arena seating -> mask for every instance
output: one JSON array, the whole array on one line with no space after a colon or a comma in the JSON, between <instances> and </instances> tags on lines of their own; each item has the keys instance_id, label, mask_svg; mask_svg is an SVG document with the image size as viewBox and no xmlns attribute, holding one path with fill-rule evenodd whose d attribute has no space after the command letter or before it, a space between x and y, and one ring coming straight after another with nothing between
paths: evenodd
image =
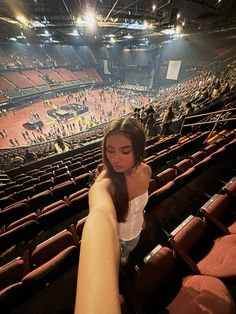
<instances>
[{"instance_id":1,"label":"arena seating","mask_svg":"<svg viewBox=\"0 0 236 314\"><path fill-rule=\"evenodd\" d=\"M178 135L159 141L155 140L149 141L146 160L151 166L153 170L153 177L150 183L150 193L145 215L147 223L139 247L132 253L130 267L135 266L136 262L139 269L136 274L127 269L123 271L130 277L126 280L122 276L121 291L128 308L140 309L144 314L151 304L169 309L173 306L181 312L185 310L179 302L189 285L196 290L200 298L204 294L208 309L214 309L215 302L211 303L209 295L221 289L221 299L228 301L221 303L221 310L231 313L232 305L229 293L226 287L220 280L209 276L206 279L204 270L200 275L194 275L190 272L198 270L199 264L184 245L183 249L174 232L171 239L162 243L165 247L160 250L145 257L159 242L162 237L161 228L171 235L171 228L176 226L191 213L193 221L197 221L197 225L199 229L199 238L205 234L205 220L210 215L214 216L213 220L218 220L231 232L235 221L232 215L230 225L225 218L225 214L235 195L235 180L231 179L233 166L233 154L235 147L235 133L218 134L214 134L214 141L204 142L209 132L200 132L194 135L182 137ZM4 284L4 289L12 291L8 294L3 291L2 304L9 304L13 297L17 299L16 304L21 304L24 299L21 295L34 297L37 289L45 289L45 285L63 275L67 270L64 263L67 259L67 254L63 248L52 255L47 255L52 240L46 236L51 234L59 239L56 245L63 245L63 240L58 233L63 227L68 229L65 233L69 236L72 249L68 249L68 259L72 258L72 265L77 265L79 248L78 244L88 212L88 194L91 175L101 161L101 155L100 148L95 147L93 151L81 154L77 152L74 156L66 156L60 160L56 160L49 165L33 168L11 178L15 181L8 184L6 189L2 191L0 218L1 225L0 248L3 257L0 270L6 267L4 263L11 262L10 257L14 260L18 252L25 256L25 248L30 250L30 259L36 265L29 267L27 271L14 279L13 283L20 287L18 295L18 290L11 289L8 282ZM187 260L192 268L186 268L189 272L187 277L181 274L174 279L168 275L176 273L181 266L175 252L179 249ZM163 280L168 285L178 286L175 296L169 292L159 305L154 296L163 285ZM211 206L216 205L216 210L210 210L204 194L189 212L185 209L204 191L209 194L209 190L216 193L211 199L218 199L218 204L208 201ZM234 235L227 235L228 240L209 240L211 245L222 241L226 245L233 245ZM200 311L194 300L189 296L187 310ZM214 182L213 176L204 184L205 176L215 171L220 174L218 182ZM199 291L196 286L200 283L207 285L210 293ZM37 246L45 240L45 253L41 253ZM162 279L155 270L164 263ZM233 272L218 278L234 278ZM42 256L42 262L35 262L34 256ZM147 295L142 288L147 277ZM195 213L203 214L202 218L194 217ZM222 170L223 160L227 162L227 166ZM72 238L77 240L76 244L72 244ZM208 208L210 213L203 215ZM21 264L25 262L20 256ZM128 281L129 287L125 287ZM154 281L149 280L150 276Z\"/></svg>"}]
</instances>

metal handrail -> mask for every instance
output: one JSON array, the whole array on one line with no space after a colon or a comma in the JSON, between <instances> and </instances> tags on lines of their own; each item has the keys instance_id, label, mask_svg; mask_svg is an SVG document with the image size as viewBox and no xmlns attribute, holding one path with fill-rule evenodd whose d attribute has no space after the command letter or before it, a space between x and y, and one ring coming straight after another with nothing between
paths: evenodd
<instances>
[{"instance_id":1,"label":"metal handrail","mask_svg":"<svg viewBox=\"0 0 236 314\"><path fill-rule=\"evenodd\" d=\"M216 120L212 121L200 122L198 123L186 124L183 126L192 126L199 125L208 124L215 123L216 121ZM225 122L229 121L236 120L236 118L232 118L228 119L224 119L217 121L219 122Z\"/></svg>"},{"instance_id":2,"label":"metal handrail","mask_svg":"<svg viewBox=\"0 0 236 314\"><path fill-rule=\"evenodd\" d=\"M228 109L224 109L212 112L205 113L196 115L184 116L180 129L179 133L181 134L184 127L191 126L208 124L214 123L213 129L215 129L219 122L225 122L229 121L236 120L236 118L222 119L221 118L221 117L224 112L228 112L236 110L236 108L230 108ZM190 119L203 116L209 116L214 115L216 114L220 114L220 115L216 120L212 121L204 121L200 122L190 123L185 124L186 119Z\"/></svg>"},{"instance_id":3,"label":"metal handrail","mask_svg":"<svg viewBox=\"0 0 236 314\"><path fill-rule=\"evenodd\" d=\"M227 109L224 109L212 112L200 114L188 116L185 117L185 121L187 119L189 119L197 117L205 116L215 114L226 112L232 111L236 110L236 108L231 108Z\"/></svg>"}]
</instances>

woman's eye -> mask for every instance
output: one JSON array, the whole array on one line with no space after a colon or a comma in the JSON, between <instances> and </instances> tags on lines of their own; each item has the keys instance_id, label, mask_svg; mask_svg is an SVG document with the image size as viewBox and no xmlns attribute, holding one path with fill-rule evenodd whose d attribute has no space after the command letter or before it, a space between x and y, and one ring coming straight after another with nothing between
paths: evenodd
<instances>
[{"instance_id":1,"label":"woman's eye","mask_svg":"<svg viewBox=\"0 0 236 314\"><path fill-rule=\"evenodd\" d=\"M122 153L126 155L130 153L130 151L123 151Z\"/></svg>"}]
</instances>

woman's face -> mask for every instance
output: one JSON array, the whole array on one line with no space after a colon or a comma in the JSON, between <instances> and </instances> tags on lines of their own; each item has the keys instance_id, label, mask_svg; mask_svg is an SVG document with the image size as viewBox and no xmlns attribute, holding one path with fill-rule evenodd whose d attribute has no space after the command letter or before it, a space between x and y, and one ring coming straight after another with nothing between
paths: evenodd
<instances>
[{"instance_id":1,"label":"woman's face","mask_svg":"<svg viewBox=\"0 0 236 314\"><path fill-rule=\"evenodd\" d=\"M129 139L122 134L120 133L115 133L107 136L106 143L106 154L107 158L115 171L119 173L124 173L132 169L135 163L132 144L130 139Z\"/></svg>"}]
</instances>

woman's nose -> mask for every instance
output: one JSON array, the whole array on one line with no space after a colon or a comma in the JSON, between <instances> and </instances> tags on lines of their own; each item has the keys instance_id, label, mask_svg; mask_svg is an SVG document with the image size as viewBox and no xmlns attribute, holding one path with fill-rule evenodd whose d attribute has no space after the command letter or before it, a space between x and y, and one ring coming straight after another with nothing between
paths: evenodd
<instances>
[{"instance_id":1,"label":"woman's nose","mask_svg":"<svg viewBox=\"0 0 236 314\"><path fill-rule=\"evenodd\" d=\"M119 161L120 157L118 153L114 153L112 157L113 162Z\"/></svg>"}]
</instances>

